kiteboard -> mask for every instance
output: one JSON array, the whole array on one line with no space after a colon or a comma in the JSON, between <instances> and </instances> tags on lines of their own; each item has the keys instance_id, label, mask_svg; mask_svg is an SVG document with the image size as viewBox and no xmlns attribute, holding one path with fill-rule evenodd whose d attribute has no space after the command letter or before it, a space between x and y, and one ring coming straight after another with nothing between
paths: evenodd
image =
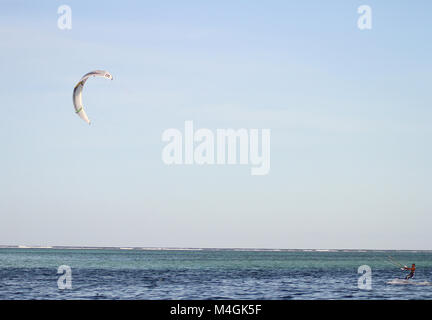
<instances>
[{"instance_id":1,"label":"kiteboard","mask_svg":"<svg viewBox=\"0 0 432 320\"><path fill-rule=\"evenodd\" d=\"M387 284L394 285L410 285L427 286L432 286L432 282L424 281L409 280L399 279L394 279L389 281L388 280Z\"/></svg>"}]
</instances>

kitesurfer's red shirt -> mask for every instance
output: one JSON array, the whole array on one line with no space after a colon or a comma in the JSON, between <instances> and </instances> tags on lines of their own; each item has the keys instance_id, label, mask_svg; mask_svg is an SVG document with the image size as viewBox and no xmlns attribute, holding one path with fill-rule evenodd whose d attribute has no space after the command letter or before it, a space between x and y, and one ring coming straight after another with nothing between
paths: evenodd
<instances>
[{"instance_id":1,"label":"kitesurfer's red shirt","mask_svg":"<svg viewBox=\"0 0 432 320\"><path fill-rule=\"evenodd\" d=\"M409 268L410 267L406 267L405 270L409 270L413 272L414 272L416 268L415 267L414 265L413 267Z\"/></svg>"}]
</instances>

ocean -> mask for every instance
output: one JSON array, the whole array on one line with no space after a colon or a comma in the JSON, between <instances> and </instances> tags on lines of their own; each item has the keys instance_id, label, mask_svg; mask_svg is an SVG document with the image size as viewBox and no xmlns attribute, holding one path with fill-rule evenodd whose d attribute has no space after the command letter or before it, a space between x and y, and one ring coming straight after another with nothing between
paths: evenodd
<instances>
[{"instance_id":1,"label":"ocean","mask_svg":"<svg viewBox=\"0 0 432 320\"><path fill-rule=\"evenodd\" d=\"M120 249L0 248L0 300L25 299L198 299L343 299L432 299L432 251L322 250L279 250L201 249L178 250L168 249ZM415 262L417 269L414 279L407 283L394 279L402 279L406 274L395 265L394 260L409 265ZM363 265L370 266L370 289L360 289L358 268ZM66 273L57 273L60 265L70 269L70 277L65 279ZM389 255L393 258L393 263L387 259ZM61 288L59 282L68 286Z\"/></svg>"}]
</instances>

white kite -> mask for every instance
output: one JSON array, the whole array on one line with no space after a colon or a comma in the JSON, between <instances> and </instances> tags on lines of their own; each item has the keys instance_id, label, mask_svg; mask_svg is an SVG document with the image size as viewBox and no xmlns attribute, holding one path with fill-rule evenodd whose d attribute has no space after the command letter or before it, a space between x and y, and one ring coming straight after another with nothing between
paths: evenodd
<instances>
[{"instance_id":1,"label":"white kite","mask_svg":"<svg viewBox=\"0 0 432 320\"><path fill-rule=\"evenodd\" d=\"M83 87L88 78L93 76L94 77L104 77L104 78L113 80L113 78L111 74L106 71L102 70L96 70L88 73L84 75L76 85L74 88L73 95L73 100L75 111L80 117L81 118L89 124L90 124L90 122L83 108L82 101L82 93Z\"/></svg>"}]
</instances>

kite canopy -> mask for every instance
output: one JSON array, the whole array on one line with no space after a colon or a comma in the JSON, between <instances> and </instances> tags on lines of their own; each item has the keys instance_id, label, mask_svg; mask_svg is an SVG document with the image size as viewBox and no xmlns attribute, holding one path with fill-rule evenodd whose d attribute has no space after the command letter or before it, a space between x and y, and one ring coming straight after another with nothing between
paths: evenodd
<instances>
[{"instance_id":1,"label":"kite canopy","mask_svg":"<svg viewBox=\"0 0 432 320\"><path fill-rule=\"evenodd\" d=\"M82 103L82 91L85 83L89 77L103 77L107 79L113 80L113 78L111 74L106 71L102 70L96 70L88 73L84 75L76 85L74 88L73 95L73 100L75 111L80 117L82 119L88 123L89 124L91 123L90 122L85 111L84 111Z\"/></svg>"}]
</instances>

